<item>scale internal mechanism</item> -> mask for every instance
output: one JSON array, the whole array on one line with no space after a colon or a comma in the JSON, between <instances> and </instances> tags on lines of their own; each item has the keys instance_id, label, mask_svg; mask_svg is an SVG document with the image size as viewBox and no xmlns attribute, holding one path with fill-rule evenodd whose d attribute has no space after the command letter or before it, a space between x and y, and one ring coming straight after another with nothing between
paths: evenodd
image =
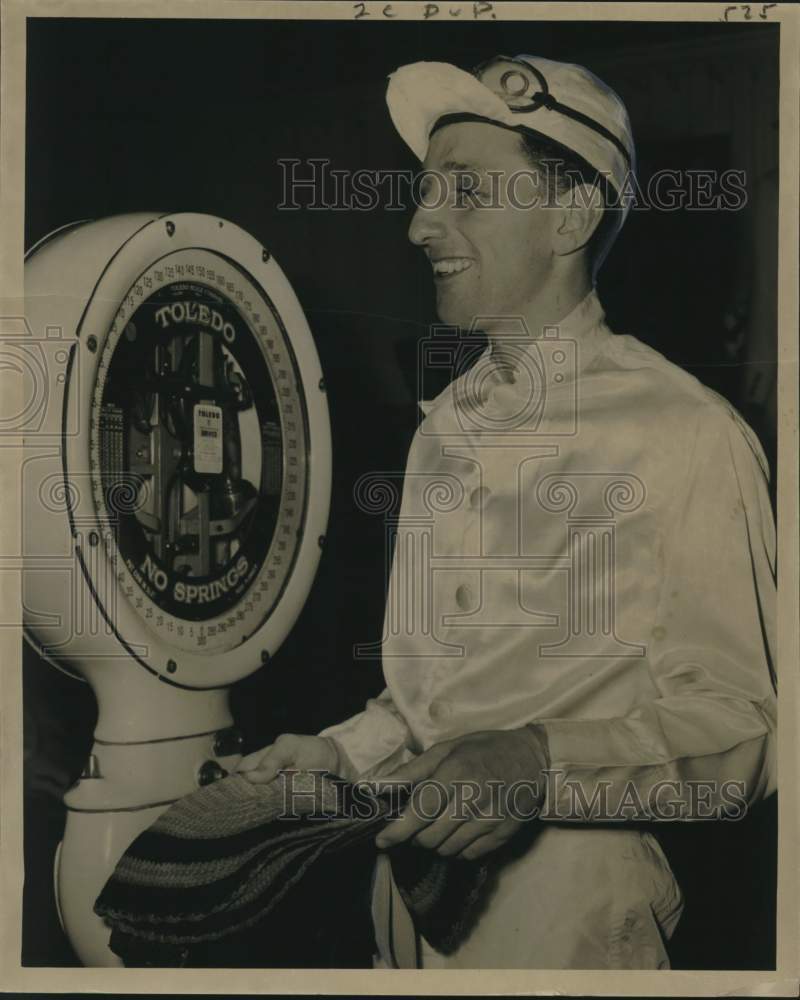
<instances>
[{"instance_id":1,"label":"scale internal mechanism","mask_svg":"<svg viewBox=\"0 0 800 1000\"><path fill-rule=\"evenodd\" d=\"M198 649L253 616L253 603L232 613L256 577L262 594L279 595L299 543L306 487L307 447L302 408L286 344L283 357L270 337L277 370L273 379L257 337L229 298L198 282L176 281L162 285L164 269L155 267L133 290L150 281L157 289L138 306L115 321L101 358L94 399L92 451L101 474L94 482L96 506L106 513L112 559L124 567L123 591L158 629L173 627L176 638L194 638ZM263 572L272 541L276 542L270 569ZM137 587L152 606L138 605ZM220 619L212 630L200 624L211 618ZM284 452L288 465L284 483Z\"/></svg>"}]
</instances>

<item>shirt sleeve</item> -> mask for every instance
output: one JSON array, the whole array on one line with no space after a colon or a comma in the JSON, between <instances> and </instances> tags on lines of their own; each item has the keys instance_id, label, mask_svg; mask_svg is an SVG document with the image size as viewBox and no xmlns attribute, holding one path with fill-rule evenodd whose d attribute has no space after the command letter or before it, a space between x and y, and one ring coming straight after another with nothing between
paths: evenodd
<instances>
[{"instance_id":1,"label":"shirt sleeve","mask_svg":"<svg viewBox=\"0 0 800 1000\"><path fill-rule=\"evenodd\" d=\"M364 710L341 723L323 730L319 735L334 740L339 756L339 772L342 777L354 780L401 763L411 755L409 747L411 736L408 726L393 701L390 693L386 687L377 698L368 701Z\"/></svg>"},{"instance_id":2,"label":"shirt sleeve","mask_svg":"<svg viewBox=\"0 0 800 1000\"><path fill-rule=\"evenodd\" d=\"M674 486L682 494L664 534L665 570L646 658L658 696L621 717L604 720L541 719L549 749L550 765L543 819L599 819L608 810L610 819L696 819L737 814L775 789L775 750L776 700L773 668L775 647L775 528L768 495L766 461L753 432L739 417L715 403L705 407L695 437L687 475Z\"/></svg>"}]
</instances>

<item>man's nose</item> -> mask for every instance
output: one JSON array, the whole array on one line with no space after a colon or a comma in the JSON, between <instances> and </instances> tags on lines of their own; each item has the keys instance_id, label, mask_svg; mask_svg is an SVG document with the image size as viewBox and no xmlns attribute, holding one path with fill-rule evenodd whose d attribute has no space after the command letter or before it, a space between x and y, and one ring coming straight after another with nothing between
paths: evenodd
<instances>
[{"instance_id":1,"label":"man's nose","mask_svg":"<svg viewBox=\"0 0 800 1000\"><path fill-rule=\"evenodd\" d=\"M442 238L446 229L445 223L440 209L419 205L412 218L408 232L409 239L414 245L422 247L431 241Z\"/></svg>"}]
</instances>

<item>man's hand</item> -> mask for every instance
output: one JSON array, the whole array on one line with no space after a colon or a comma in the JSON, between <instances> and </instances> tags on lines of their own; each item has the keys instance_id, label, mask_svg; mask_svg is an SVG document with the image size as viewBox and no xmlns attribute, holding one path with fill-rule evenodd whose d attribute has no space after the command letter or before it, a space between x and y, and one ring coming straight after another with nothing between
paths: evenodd
<instances>
[{"instance_id":1,"label":"man's hand","mask_svg":"<svg viewBox=\"0 0 800 1000\"><path fill-rule=\"evenodd\" d=\"M387 790L400 784L414 786L414 791L402 814L379 834L375 841L378 847L387 848L413 838L415 844L435 850L443 856L471 859L481 857L510 840L527 819L536 815L544 797L544 778L541 773L548 765L546 738L541 727L526 726L516 730L479 732L438 744L379 781L378 790Z\"/></svg>"},{"instance_id":2,"label":"man's hand","mask_svg":"<svg viewBox=\"0 0 800 1000\"><path fill-rule=\"evenodd\" d=\"M338 755L335 744L329 738L307 735L283 734L272 744L242 758L236 770L253 783L267 783L273 780L282 769L335 771L338 765Z\"/></svg>"}]
</instances>

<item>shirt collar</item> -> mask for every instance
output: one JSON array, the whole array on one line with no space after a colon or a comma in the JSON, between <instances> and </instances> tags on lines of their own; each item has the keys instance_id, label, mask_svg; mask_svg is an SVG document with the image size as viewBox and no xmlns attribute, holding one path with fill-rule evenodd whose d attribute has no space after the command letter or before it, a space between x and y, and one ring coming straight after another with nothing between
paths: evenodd
<instances>
[{"instance_id":1,"label":"shirt collar","mask_svg":"<svg viewBox=\"0 0 800 1000\"><path fill-rule=\"evenodd\" d=\"M576 338L596 331L603 321L605 313L594 286L587 294L560 323L555 324L561 337L567 337Z\"/></svg>"},{"instance_id":2,"label":"shirt collar","mask_svg":"<svg viewBox=\"0 0 800 1000\"><path fill-rule=\"evenodd\" d=\"M605 313L596 291L594 287L559 323L543 327L527 342L516 341L510 352L517 357L522 376L516 375L514 383L509 383L500 366L493 362L492 347L488 346L475 365L475 370L482 365L487 377L473 380L489 393L502 386L501 392L529 391L531 380L543 379L551 392L570 384L582 373L596 356L607 331L603 322ZM425 417L446 398L451 398L453 393L464 388L463 383L470 377L468 373L449 384L438 396L431 400L419 400L419 407Z\"/></svg>"}]
</instances>

